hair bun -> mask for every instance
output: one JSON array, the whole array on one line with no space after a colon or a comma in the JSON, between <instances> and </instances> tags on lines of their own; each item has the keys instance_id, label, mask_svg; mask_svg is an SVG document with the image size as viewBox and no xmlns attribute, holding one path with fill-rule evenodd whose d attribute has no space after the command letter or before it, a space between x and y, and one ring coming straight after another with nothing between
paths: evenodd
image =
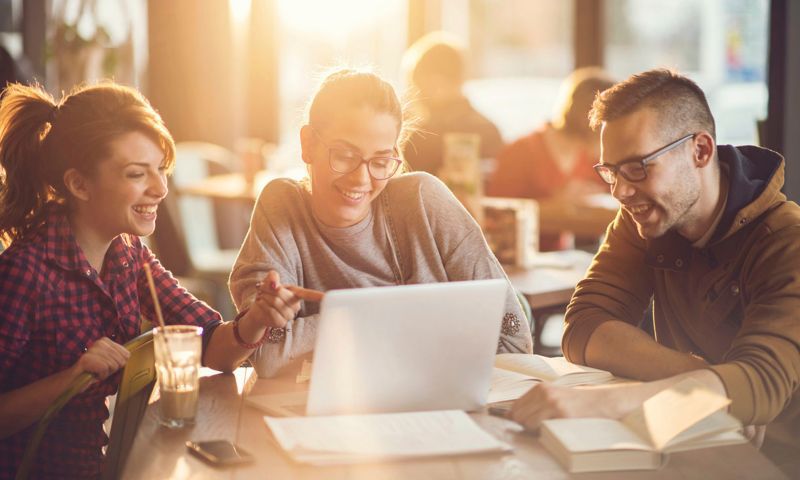
<instances>
[{"instance_id":1,"label":"hair bun","mask_svg":"<svg viewBox=\"0 0 800 480\"><path fill-rule=\"evenodd\" d=\"M54 123L54 122L59 111L59 105L57 104L53 104L51 110L48 120L50 124Z\"/></svg>"}]
</instances>

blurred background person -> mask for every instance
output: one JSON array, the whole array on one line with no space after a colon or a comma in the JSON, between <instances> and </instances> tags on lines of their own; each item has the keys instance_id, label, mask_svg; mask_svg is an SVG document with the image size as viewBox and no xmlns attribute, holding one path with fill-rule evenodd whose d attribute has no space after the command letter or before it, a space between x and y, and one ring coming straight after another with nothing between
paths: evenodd
<instances>
[{"instance_id":1,"label":"blurred background person","mask_svg":"<svg viewBox=\"0 0 800 480\"><path fill-rule=\"evenodd\" d=\"M542 199L560 199L567 202L589 194L604 192L608 189L597 176L592 167L599 161L600 151L599 134L589 129L588 114L596 94L612 86L614 82L601 68L590 67L575 70L562 83L553 119L503 149L497 159L497 167L488 184L486 193L490 196ZM557 250L571 247L574 241L572 234L565 232L561 234L543 234L540 238L540 251Z\"/></svg>"},{"instance_id":2,"label":"blurred background person","mask_svg":"<svg viewBox=\"0 0 800 480\"><path fill-rule=\"evenodd\" d=\"M13 83L17 82L16 66L13 58L7 50L0 44L0 95L1 97L8 83Z\"/></svg>"},{"instance_id":3,"label":"blurred background person","mask_svg":"<svg viewBox=\"0 0 800 480\"><path fill-rule=\"evenodd\" d=\"M417 121L417 128L404 149L404 158L413 170L424 171L437 175L443 163L443 135L447 133L464 133L477 134L480 138L480 158L494 158L503 146L502 138L496 126L473 107L462 91L466 75L465 56L462 49L454 38L442 32L433 32L415 41L404 54L403 67L408 76L409 87L412 97L411 110Z\"/></svg>"},{"instance_id":4,"label":"blurred background person","mask_svg":"<svg viewBox=\"0 0 800 480\"><path fill-rule=\"evenodd\" d=\"M0 99L9 83L27 83L32 80L32 76L24 58L16 60L4 46L0 44Z\"/></svg>"}]
</instances>

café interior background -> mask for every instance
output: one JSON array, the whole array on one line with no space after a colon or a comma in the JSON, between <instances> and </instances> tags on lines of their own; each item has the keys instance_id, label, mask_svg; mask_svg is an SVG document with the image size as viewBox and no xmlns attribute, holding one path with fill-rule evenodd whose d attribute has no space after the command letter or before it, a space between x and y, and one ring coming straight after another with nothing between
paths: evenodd
<instances>
[{"instance_id":1,"label":"caf\u00e9 interior background","mask_svg":"<svg viewBox=\"0 0 800 480\"><path fill-rule=\"evenodd\" d=\"M0 0L0 42L30 75L55 95L77 84L107 77L141 89L162 115L177 142L202 141L241 151L243 140L255 138L274 145L266 167L278 171L301 167L298 131L306 101L324 70L340 64L372 66L402 91L407 85L401 60L406 47L430 31L445 31L462 40L468 55L466 94L475 107L497 125L506 144L529 132L550 117L561 80L576 67L601 65L616 79L657 66L673 67L690 76L706 91L717 121L718 143L765 145L787 156L787 196L800 199L800 169L793 167L800 157L800 93L800 4L786 0L453 0L91 0Z\"/></svg>"}]
</instances>

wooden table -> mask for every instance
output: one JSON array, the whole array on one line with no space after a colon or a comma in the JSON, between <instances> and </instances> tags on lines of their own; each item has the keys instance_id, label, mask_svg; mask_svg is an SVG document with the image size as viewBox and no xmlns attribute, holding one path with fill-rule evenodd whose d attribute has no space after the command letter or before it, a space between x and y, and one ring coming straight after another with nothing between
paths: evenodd
<instances>
[{"instance_id":1,"label":"wooden table","mask_svg":"<svg viewBox=\"0 0 800 480\"><path fill-rule=\"evenodd\" d=\"M251 202L255 200L263 187L272 178L268 178L268 174L259 172L253 183L247 183L244 176L240 173L232 173L208 176L202 180L185 186L178 187L178 192L183 195L188 195L212 198L226 200L237 200Z\"/></svg>"},{"instance_id":2,"label":"wooden table","mask_svg":"<svg viewBox=\"0 0 800 480\"><path fill-rule=\"evenodd\" d=\"M551 356L560 354L560 348L553 346L545 346L541 341L544 328L548 318L553 315L565 311L578 282L583 279L588 268L593 258L593 254L578 250L550 252L537 254L535 263L530 268L507 268L506 272L512 285L525 296L531 307L533 318L532 332L534 343L534 351L539 354Z\"/></svg>"},{"instance_id":3,"label":"wooden table","mask_svg":"<svg viewBox=\"0 0 800 480\"><path fill-rule=\"evenodd\" d=\"M252 183L248 183L242 173L232 173L209 176L199 181L178 187L178 192L183 195L191 195L223 200L234 200L250 202L255 202L259 194L270 181L282 177L298 180L304 177L307 172L302 168L297 168L278 174L272 171L266 170L258 171Z\"/></svg>"},{"instance_id":4,"label":"wooden table","mask_svg":"<svg viewBox=\"0 0 800 480\"><path fill-rule=\"evenodd\" d=\"M270 440L261 412L243 403L240 391L256 393L283 392L306 389L307 385L293 382L297 364L288 373L276 379L256 381L251 369L240 368L235 374L217 374L204 368L196 426L181 430L171 430L157 426L155 418L156 402L149 405L132 448L122 478L127 479L309 479L482 479L526 479L537 478L560 479L570 478L591 479L719 479L740 478L779 479L785 478L775 466L749 444L674 454L665 468L654 471L569 475L541 446L536 437L526 433L519 433L517 425L504 419L482 414L472 414L473 418L486 430L514 447L514 453L499 455L466 456L388 463L327 467L317 467L295 464ZM215 468L190 455L184 445L187 440L199 441L215 439L232 440L257 457L254 464L233 468Z\"/></svg>"},{"instance_id":5,"label":"wooden table","mask_svg":"<svg viewBox=\"0 0 800 480\"><path fill-rule=\"evenodd\" d=\"M537 254L535 262L529 268L507 267L506 272L513 286L527 298L533 310L541 310L556 307L565 307L569 302L577 284L584 276L593 258L593 254L579 250L567 250L565 251L549 252Z\"/></svg>"}]
</instances>

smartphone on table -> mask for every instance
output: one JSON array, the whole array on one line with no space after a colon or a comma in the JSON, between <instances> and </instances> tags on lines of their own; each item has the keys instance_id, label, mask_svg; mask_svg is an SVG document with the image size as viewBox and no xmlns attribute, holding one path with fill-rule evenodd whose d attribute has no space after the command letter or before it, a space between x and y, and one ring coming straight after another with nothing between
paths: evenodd
<instances>
[{"instance_id":1,"label":"smartphone on table","mask_svg":"<svg viewBox=\"0 0 800 480\"><path fill-rule=\"evenodd\" d=\"M209 463L219 466L230 466L248 463L254 460L253 456L234 444L226 440L199 441L197 442L189 441L185 442L189 452Z\"/></svg>"}]
</instances>

